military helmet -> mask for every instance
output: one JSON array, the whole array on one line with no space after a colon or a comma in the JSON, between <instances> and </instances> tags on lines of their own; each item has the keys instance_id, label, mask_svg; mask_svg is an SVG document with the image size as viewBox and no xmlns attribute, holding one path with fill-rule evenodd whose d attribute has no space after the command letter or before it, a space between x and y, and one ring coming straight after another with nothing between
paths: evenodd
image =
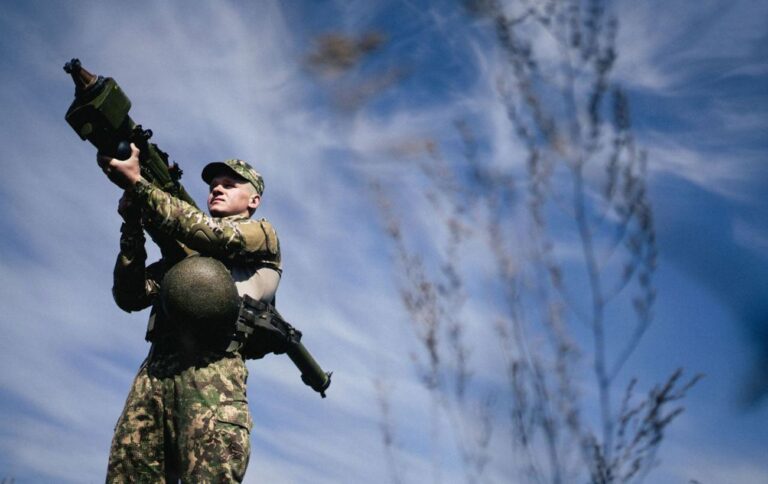
<instances>
[{"instance_id":1,"label":"military helmet","mask_svg":"<svg viewBox=\"0 0 768 484\"><path fill-rule=\"evenodd\" d=\"M161 283L160 294L161 305L165 314L182 333L192 334L196 339L220 336L224 337L231 333L238 316L241 301L235 285L230 273L222 262L212 258L195 255L186 258L173 266L165 275Z\"/></svg>"}]
</instances>

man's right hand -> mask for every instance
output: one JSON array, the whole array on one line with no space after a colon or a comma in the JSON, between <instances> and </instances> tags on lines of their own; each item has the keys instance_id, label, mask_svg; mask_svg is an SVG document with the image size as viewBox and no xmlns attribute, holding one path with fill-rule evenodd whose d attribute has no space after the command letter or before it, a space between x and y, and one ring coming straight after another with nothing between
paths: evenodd
<instances>
[{"instance_id":1,"label":"man's right hand","mask_svg":"<svg viewBox=\"0 0 768 484\"><path fill-rule=\"evenodd\" d=\"M126 190L131 189L141 178L140 164L139 157L140 151L134 143L130 143L131 155L127 160L120 160L97 152L97 162L107 177L116 185Z\"/></svg>"}]
</instances>

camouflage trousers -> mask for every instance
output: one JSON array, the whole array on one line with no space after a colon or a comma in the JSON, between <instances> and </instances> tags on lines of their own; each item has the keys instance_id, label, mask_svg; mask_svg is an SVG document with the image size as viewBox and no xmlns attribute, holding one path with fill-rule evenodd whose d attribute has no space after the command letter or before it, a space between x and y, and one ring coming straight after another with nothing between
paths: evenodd
<instances>
[{"instance_id":1,"label":"camouflage trousers","mask_svg":"<svg viewBox=\"0 0 768 484\"><path fill-rule=\"evenodd\" d=\"M141 367L128 396L124 409L116 425L111 447L106 482L111 483L140 482L183 482L187 483L240 482L244 477L250 453L250 431L252 424L246 397L247 368L241 356L211 353L189 361L174 355L150 356Z\"/></svg>"}]
</instances>

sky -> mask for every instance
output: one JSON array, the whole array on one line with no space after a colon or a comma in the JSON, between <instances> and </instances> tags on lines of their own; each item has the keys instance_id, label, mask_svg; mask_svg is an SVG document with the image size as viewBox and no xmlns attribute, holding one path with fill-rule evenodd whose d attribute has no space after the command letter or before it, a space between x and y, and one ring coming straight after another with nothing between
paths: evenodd
<instances>
[{"instance_id":1,"label":"sky","mask_svg":"<svg viewBox=\"0 0 768 484\"><path fill-rule=\"evenodd\" d=\"M249 160L264 176L266 188L258 214L271 220L280 235L285 270L277 297L281 313L304 333L304 344L334 377L324 401L302 384L296 368L282 355L249 362L249 402L255 421L247 482L390 482L392 472L382 442L378 381L386 387L395 434L397 464L407 483L433 479L435 461L442 466L441 482L463 482L447 434L436 452L430 444L430 402L410 359L417 346L399 295L396 263L371 184L382 180L394 207L427 234L440 229L424 196L418 169L402 154L421 139L451 140L456 119L470 118L485 130L486 154L494 163L513 163L518 150L495 85L502 56L476 34L480 28L453 2L396 0L275 2L69 2L52 0L0 3L0 164L0 331L0 476L21 483L102 481L112 432L136 370L147 353L146 312L127 314L118 310L110 295L112 269L119 242L118 191L99 172L93 147L79 139L63 119L74 89L61 66L74 56L90 71L115 78L132 101L132 119L154 130L154 141L184 168L183 184L200 203L207 190L198 175L207 162L235 157ZM686 412L670 426L648 482L768 483L768 398L744 404L745 394L764 391L768 360L768 204L765 200L768 142L768 5L760 0L611 2L619 23L615 77L628 92L637 140L649 152L648 183L655 216L660 259L655 281L658 293L654 322L627 366L646 389L680 367L706 376L685 398ZM356 37L372 31L384 34L381 51L346 75L319 74L306 64L319 36L330 32ZM498 436L485 477L488 482L518 482ZM478 379L493 382L499 375L483 356L494 349L479 346L474 352ZM490 259L477 263L480 275L489 270ZM447 142L446 157L458 156Z\"/></svg>"}]
</instances>

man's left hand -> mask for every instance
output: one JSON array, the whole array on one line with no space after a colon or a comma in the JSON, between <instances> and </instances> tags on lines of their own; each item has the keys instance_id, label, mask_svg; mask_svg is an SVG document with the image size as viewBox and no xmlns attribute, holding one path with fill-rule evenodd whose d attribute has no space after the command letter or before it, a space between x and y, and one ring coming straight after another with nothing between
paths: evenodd
<instances>
[{"instance_id":1,"label":"man's left hand","mask_svg":"<svg viewBox=\"0 0 768 484\"><path fill-rule=\"evenodd\" d=\"M126 190L130 189L140 180L141 176L139 160L139 155L140 151L135 144L131 143L131 156L125 160L119 160L106 155L97 154L97 162L109 179L118 186Z\"/></svg>"}]
</instances>

